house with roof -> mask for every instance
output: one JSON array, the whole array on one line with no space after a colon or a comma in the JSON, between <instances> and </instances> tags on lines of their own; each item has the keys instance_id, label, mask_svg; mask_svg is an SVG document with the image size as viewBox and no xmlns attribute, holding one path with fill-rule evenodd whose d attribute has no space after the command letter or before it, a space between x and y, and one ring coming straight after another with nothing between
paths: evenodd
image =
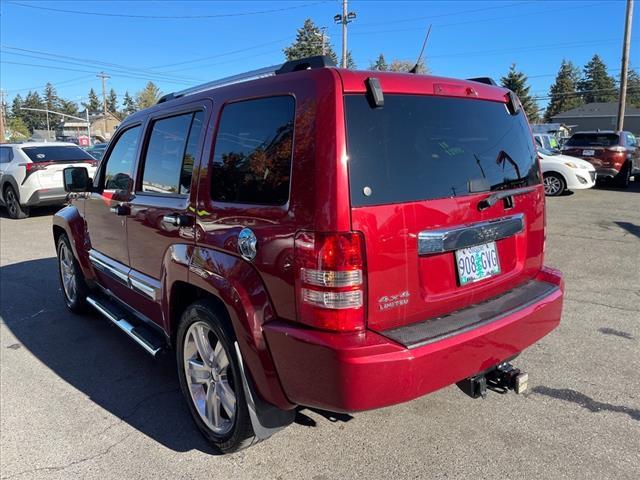
<instances>
[{"instance_id":1,"label":"house with roof","mask_svg":"<svg viewBox=\"0 0 640 480\"><path fill-rule=\"evenodd\" d=\"M106 116L101 112L99 113L90 113L89 117L89 121L91 132L91 137L103 142L109 141L111 137L122 120L108 111ZM65 118L58 126L56 133L57 137L67 139L78 138L78 136L87 134L87 123L76 119ZM84 118L87 114L82 111L77 117Z\"/></svg>"},{"instance_id":2,"label":"house with roof","mask_svg":"<svg viewBox=\"0 0 640 480\"><path fill-rule=\"evenodd\" d=\"M552 117L553 122L572 126L573 132L583 131L604 130L616 130L618 107L618 102L599 102L597 103L589 103L565 112L562 112ZM640 135L640 108L627 104L625 108L624 130L630 131L636 135Z\"/></svg>"}]
</instances>

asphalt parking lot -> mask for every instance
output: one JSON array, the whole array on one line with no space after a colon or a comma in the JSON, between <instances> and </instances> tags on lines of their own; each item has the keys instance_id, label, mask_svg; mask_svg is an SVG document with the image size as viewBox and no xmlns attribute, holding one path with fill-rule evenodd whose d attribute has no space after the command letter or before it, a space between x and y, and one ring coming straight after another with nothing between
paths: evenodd
<instances>
[{"instance_id":1,"label":"asphalt parking lot","mask_svg":"<svg viewBox=\"0 0 640 480\"><path fill-rule=\"evenodd\" d=\"M439 478L640 478L640 211L640 183L635 183L626 191L600 188L548 200L547 263L565 272L567 291L562 326L520 356L516 363L530 373L530 392L521 396L490 394L486 400L470 400L454 386L399 406L346 416L301 409L294 425L255 447L230 456L215 456L195 428L180 394L172 361L154 361L98 315L76 316L67 313L59 292L54 248L50 233L51 210L36 212L34 217L14 222L0 213L0 374L1 396L0 450L2 479L236 478L240 479Z\"/></svg>"}]
</instances>

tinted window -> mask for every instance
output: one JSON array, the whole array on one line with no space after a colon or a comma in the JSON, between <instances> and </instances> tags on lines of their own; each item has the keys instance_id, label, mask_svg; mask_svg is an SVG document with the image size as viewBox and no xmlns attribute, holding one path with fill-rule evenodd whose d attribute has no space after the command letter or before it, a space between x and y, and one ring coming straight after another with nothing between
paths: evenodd
<instances>
[{"instance_id":1,"label":"tinted window","mask_svg":"<svg viewBox=\"0 0 640 480\"><path fill-rule=\"evenodd\" d=\"M63 162L87 160L92 160L92 157L79 147L75 146L41 146L37 147L23 147L22 149L32 162Z\"/></svg>"},{"instance_id":2,"label":"tinted window","mask_svg":"<svg viewBox=\"0 0 640 480\"><path fill-rule=\"evenodd\" d=\"M1 147L0 150L0 163L9 163L12 159L12 152L10 147Z\"/></svg>"},{"instance_id":3,"label":"tinted window","mask_svg":"<svg viewBox=\"0 0 640 480\"><path fill-rule=\"evenodd\" d=\"M364 95L349 95L345 97L351 197L353 205L370 205L423 200L464 195L475 192L517 187L540 183L540 177L536 152L524 113L511 116L503 103L469 99L408 95L385 95L384 108L371 108Z\"/></svg>"},{"instance_id":4,"label":"tinted window","mask_svg":"<svg viewBox=\"0 0 640 480\"><path fill-rule=\"evenodd\" d=\"M627 144L631 147L637 147L637 141L634 135L630 133L627 133L626 136L627 140Z\"/></svg>"},{"instance_id":5,"label":"tinted window","mask_svg":"<svg viewBox=\"0 0 640 480\"><path fill-rule=\"evenodd\" d=\"M293 97L283 96L241 102L228 105L223 110L216 142L212 178L212 198L218 201L270 205L282 205L288 201L293 137L295 103Z\"/></svg>"},{"instance_id":6,"label":"tinted window","mask_svg":"<svg viewBox=\"0 0 640 480\"><path fill-rule=\"evenodd\" d=\"M137 151L139 139L140 127L138 126L125 131L117 140L107 160L107 164L105 170L105 189L122 190L130 190L132 186L132 173Z\"/></svg>"},{"instance_id":7,"label":"tinted window","mask_svg":"<svg viewBox=\"0 0 640 480\"><path fill-rule=\"evenodd\" d=\"M594 146L605 147L618 145L619 136L617 134L589 133L576 133L567 142L565 146L569 147L582 146Z\"/></svg>"},{"instance_id":8,"label":"tinted window","mask_svg":"<svg viewBox=\"0 0 640 480\"><path fill-rule=\"evenodd\" d=\"M184 195L189 193L195 155L202 124L202 111L159 120L153 123L152 131L147 149L142 182L142 191L166 194L179 194Z\"/></svg>"}]
</instances>

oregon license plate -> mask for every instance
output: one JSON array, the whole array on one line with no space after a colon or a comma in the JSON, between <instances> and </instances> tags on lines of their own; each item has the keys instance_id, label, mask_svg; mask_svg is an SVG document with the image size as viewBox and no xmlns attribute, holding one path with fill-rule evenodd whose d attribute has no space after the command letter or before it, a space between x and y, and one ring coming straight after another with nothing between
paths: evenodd
<instances>
[{"instance_id":1,"label":"oregon license plate","mask_svg":"<svg viewBox=\"0 0 640 480\"><path fill-rule=\"evenodd\" d=\"M500 273L500 268L495 241L484 244L462 249L455 251L455 256L460 286L481 280Z\"/></svg>"}]
</instances>

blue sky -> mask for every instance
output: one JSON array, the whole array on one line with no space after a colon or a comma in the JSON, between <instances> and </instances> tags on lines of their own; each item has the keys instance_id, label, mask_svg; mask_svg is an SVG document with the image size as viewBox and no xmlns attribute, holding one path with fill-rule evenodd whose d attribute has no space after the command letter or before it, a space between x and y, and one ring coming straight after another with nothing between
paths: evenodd
<instances>
[{"instance_id":1,"label":"blue sky","mask_svg":"<svg viewBox=\"0 0 640 480\"><path fill-rule=\"evenodd\" d=\"M94 73L103 70L112 76L106 83L121 95L127 90L134 95L150 78L166 93L209 80L283 61L282 49L292 42L297 28L310 16L318 26L327 26L335 51L340 52L340 27L333 22L333 16L341 11L340 0L316 1L55 1L2 0L0 21L1 57L0 84L9 100L17 93L26 94L28 89L52 82L60 95L72 100L84 99L92 86L99 93L101 85ZM349 9L357 13L357 19L349 25L349 47L359 68L366 68L382 51L387 58L415 59L429 23L433 26L426 54L427 64L433 74L454 77L492 76L497 79L506 73L512 62L529 76L533 94L545 96L563 57L582 67L595 52L600 55L616 78L620 68L625 6L623 0L593 1L382 1L350 0ZM639 69L640 11L635 11L630 65Z\"/></svg>"}]
</instances>

